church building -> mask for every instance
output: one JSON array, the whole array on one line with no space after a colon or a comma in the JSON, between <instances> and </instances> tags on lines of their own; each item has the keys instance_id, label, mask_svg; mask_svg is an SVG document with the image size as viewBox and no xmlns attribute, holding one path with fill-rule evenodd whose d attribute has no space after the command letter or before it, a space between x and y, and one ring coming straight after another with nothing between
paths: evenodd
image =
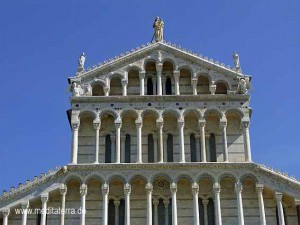
<instances>
[{"instance_id":1,"label":"church building","mask_svg":"<svg viewBox=\"0 0 300 225\"><path fill-rule=\"evenodd\" d=\"M6 191L0 197L0 225L205 225L300 225L300 182L293 177L252 161L250 143L249 127L252 111L250 106L251 76L242 72L238 52L233 53L233 67L163 40L164 21L157 17L154 22L154 38L152 42L133 49L89 68L85 68L86 54L82 54L79 59L77 73L67 79L72 93L70 99L71 109L67 111L72 134L70 163L62 167L36 177Z\"/></svg>"}]
</instances>

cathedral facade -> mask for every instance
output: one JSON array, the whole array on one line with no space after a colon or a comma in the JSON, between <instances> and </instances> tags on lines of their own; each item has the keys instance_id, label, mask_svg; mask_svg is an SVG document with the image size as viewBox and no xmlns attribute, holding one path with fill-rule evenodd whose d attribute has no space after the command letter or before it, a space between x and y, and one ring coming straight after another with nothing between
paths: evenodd
<instances>
[{"instance_id":1,"label":"cathedral facade","mask_svg":"<svg viewBox=\"0 0 300 225\"><path fill-rule=\"evenodd\" d=\"M252 111L250 103L251 76L244 74L241 70L238 53L233 54L234 67L228 66L163 40L163 21L158 18L153 26L155 30L155 40L88 69L84 69L85 59L84 53L79 59L77 73L68 79L72 93L70 98L71 108L68 113L73 135L71 148L72 156L69 164L28 181L9 191L4 191L0 199L1 225L138 225L142 224L153 225L299 225L300 183L295 178L253 162L251 156L249 129Z\"/></svg>"}]
</instances>

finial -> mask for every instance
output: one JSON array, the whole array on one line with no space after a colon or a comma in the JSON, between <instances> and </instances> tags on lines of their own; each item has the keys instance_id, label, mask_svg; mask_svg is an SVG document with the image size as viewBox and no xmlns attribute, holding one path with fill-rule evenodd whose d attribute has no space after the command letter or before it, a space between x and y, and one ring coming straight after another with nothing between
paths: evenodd
<instances>
[{"instance_id":1,"label":"finial","mask_svg":"<svg viewBox=\"0 0 300 225\"><path fill-rule=\"evenodd\" d=\"M78 63L78 65L77 72L80 73L85 71L84 66L85 61L86 57L84 52L83 51L79 58Z\"/></svg>"},{"instance_id":2,"label":"finial","mask_svg":"<svg viewBox=\"0 0 300 225\"><path fill-rule=\"evenodd\" d=\"M155 19L154 24L153 22L153 27L155 31L151 42L152 42L155 37L155 41L158 42L163 41L163 37L164 21L157 16Z\"/></svg>"},{"instance_id":3,"label":"finial","mask_svg":"<svg viewBox=\"0 0 300 225\"><path fill-rule=\"evenodd\" d=\"M233 69L237 72L242 72L240 65L239 55L238 55L236 51L235 50L233 54L234 68Z\"/></svg>"}]
</instances>

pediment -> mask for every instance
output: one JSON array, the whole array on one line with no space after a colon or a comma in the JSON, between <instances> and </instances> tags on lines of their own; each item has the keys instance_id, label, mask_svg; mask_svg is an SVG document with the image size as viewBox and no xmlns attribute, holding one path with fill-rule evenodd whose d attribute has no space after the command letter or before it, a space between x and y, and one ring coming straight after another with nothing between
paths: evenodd
<instances>
[{"instance_id":1,"label":"pediment","mask_svg":"<svg viewBox=\"0 0 300 225\"><path fill-rule=\"evenodd\" d=\"M230 68L224 64L191 52L166 42L155 42L138 48L109 60L99 64L98 65L76 74L76 76L69 78L69 82L76 81L82 84L97 82L102 83L103 86L109 86L109 80L114 76L120 76L122 80L126 80L126 74L129 70L134 69L141 71L145 71L145 64L150 61L153 61L157 63L163 63L167 61L172 62L174 70L180 70L184 68L190 71L192 75L191 79L196 79L201 75L207 75L213 83L219 80L223 80L227 82L229 86L229 89L236 87L240 78L249 76Z\"/></svg>"}]
</instances>

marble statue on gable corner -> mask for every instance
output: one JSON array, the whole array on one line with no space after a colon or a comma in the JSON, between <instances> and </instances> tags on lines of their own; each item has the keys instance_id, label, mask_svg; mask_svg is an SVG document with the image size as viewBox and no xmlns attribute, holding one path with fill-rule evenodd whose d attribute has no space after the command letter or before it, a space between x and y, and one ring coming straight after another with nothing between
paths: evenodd
<instances>
[{"instance_id":1,"label":"marble statue on gable corner","mask_svg":"<svg viewBox=\"0 0 300 225\"><path fill-rule=\"evenodd\" d=\"M245 77L247 78L241 78L238 85L236 93L239 94L247 94L248 90L252 90L252 88L251 84L249 80L249 77Z\"/></svg>"},{"instance_id":2,"label":"marble statue on gable corner","mask_svg":"<svg viewBox=\"0 0 300 225\"><path fill-rule=\"evenodd\" d=\"M86 57L84 51L79 58L78 63L78 67L77 72L79 73L84 71L84 65Z\"/></svg>"},{"instance_id":3,"label":"marble statue on gable corner","mask_svg":"<svg viewBox=\"0 0 300 225\"><path fill-rule=\"evenodd\" d=\"M240 63L239 56L236 51L233 53L234 68L234 70L238 72L242 72L241 69Z\"/></svg>"},{"instance_id":4,"label":"marble statue on gable corner","mask_svg":"<svg viewBox=\"0 0 300 225\"><path fill-rule=\"evenodd\" d=\"M72 90L71 88L73 96L76 97L80 96L82 93L82 89L80 85L75 82L73 82L72 85Z\"/></svg>"},{"instance_id":5,"label":"marble statue on gable corner","mask_svg":"<svg viewBox=\"0 0 300 225\"><path fill-rule=\"evenodd\" d=\"M158 17L156 17L154 22L153 27L155 29L154 38L155 36L155 41L158 42L163 40L163 34L164 24L163 20Z\"/></svg>"}]
</instances>

